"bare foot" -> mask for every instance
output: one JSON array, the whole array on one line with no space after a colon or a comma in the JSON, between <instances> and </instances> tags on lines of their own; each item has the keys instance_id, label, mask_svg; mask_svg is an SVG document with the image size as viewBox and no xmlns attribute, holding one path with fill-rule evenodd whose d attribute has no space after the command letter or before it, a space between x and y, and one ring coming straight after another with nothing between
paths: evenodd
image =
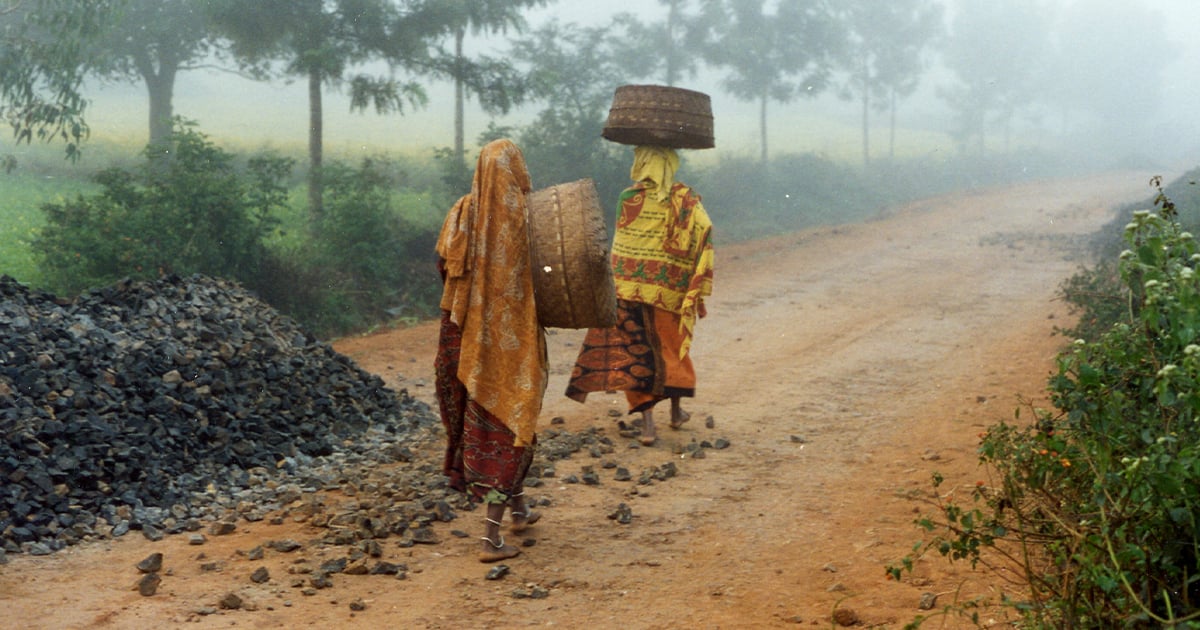
<instances>
[{"instance_id":1,"label":"bare foot","mask_svg":"<svg viewBox=\"0 0 1200 630\"><path fill-rule=\"evenodd\" d=\"M651 446L657 441L656 429L651 410L643 411L643 425L639 439L640 444L647 446Z\"/></svg>"},{"instance_id":2,"label":"bare foot","mask_svg":"<svg viewBox=\"0 0 1200 630\"><path fill-rule=\"evenodd\" d=\"M485 563L489 563L512 558L520 554L520 550L516 547L506 544L503 537L501 536L498 544L491 539L483 536L482 543L482 548L479 554L479 561Z\"/></svg>"},{"instance_id":3,"label":"bare foot","mask_svg":"<svg viewBox=\"0 0 1200 630\"><path fill-rule=\"evenodd\" d=\"M671 419L669 425L671 429L677 430L681 428L683 424L690 420L690 413L686 412L681 409L672 409Z\"/></svg>"},{"instance_id":4,"label":"bare foot","mask_svg":"<svg viewBox=\"0 0 1200 630\"><path fill-rule=\"evenodd\" d=\"M540 520L541 514L526 507L523 513L515 510L511 512L511 520L510 531L514 533L521 533Z\"/></svg>"}]
</instances>

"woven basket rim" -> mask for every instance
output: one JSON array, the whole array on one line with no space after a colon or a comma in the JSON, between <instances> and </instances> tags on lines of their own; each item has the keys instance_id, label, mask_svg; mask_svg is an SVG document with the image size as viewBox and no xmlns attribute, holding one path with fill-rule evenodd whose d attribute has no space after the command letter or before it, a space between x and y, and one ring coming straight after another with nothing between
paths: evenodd
<instances>
[{"instance_id":1,"label":"woven basket rim","mask_svg":"<svg viewBox=\"0 0 1200 630\"><path fill-rule=\"evenodd\" d=\"M654 145L682 149L706 149L715 147L711 99L708 94L687 88L654 84L627 84L616 88L606 121L600 136L610 141L627 145Z\"/></svg>"},{"instance_id":2,"label":"woven basket rim","mask_svg":"<svg viewBox=\"0 0 1200 630\"><path fill-rule=\"evenodd\" d=\"M711 101L710 95L704 92L676 86L656 84L627 84L616 87L614 91L614 97L617 92L628 91L659 91L665 93L672 93L693 95L702 97L704 99Z\"/></svg>"}]
</instances>

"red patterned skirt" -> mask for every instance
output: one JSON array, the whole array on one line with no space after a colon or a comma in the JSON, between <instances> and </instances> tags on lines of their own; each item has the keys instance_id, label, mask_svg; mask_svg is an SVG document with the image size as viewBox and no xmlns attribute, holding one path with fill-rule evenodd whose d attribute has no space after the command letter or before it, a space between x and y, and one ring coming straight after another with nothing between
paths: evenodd
<instances>
[{"instance_id":1,"label":"red patterned skirt","mask_svg":"<svg viewBox=\"0 0 1200 630\"><path fill-rule=\"evenodd\" d=\"M461 492L468 492L474 500L490 503L503 503L510 497L522 492L525 477L532 462L534 447L514 447L515 434L495 416L468 397L466 388L456 376L462 341L460 328L451 321L448 312L443 312L440 332L438 353L435 362L437 397L447 440L443 469L451 487Z\"/></svg>"},{"instance_id":2,"label":"red patterned skirt","mask_svg":"<svg viewBox=\"0 0 1200 630\"><path fill-rule=\"evenodd\" d=\"M588 329L566 390L568 397L583 403L590 392L625 391L630 413L645 411L664 399L694 396L696 377L690 354L681 358L679 354L684 338L680 330L680 320L677 314L634 301L618 300L618 323L614 328Z\"/></svg>"}]
</instances>

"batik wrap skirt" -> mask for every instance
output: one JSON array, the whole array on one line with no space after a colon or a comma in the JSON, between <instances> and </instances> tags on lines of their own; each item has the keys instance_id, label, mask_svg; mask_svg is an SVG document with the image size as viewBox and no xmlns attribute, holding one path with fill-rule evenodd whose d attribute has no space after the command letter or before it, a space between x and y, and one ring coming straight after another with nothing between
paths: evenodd
<instances>
[{"instance_id":1,"label":"batik wrap skirt","mask_svg":"<svg viewBox=\"0 0 1200 630\"><path fill-rule=\"evenodd\" d=\"M612 328L593 328L587 332L566 391L568 397L583 403L590 392L625 391L629 413L640 412L651 408L665 398L694 397L696 378L690 354L679 357L685 334L681 331L679 315L638 302L618 299L618 324Z\"/></svg>"},{"instance_id":2,"label":"batik wrap skirt","mask_svg":"<svg viewBox=\"0 0 1200 630\"><path fill-rule=\"evenodd\" d=\"M532 462L534 447L514 447L515 434L496 417L469 397L466 388L456 375L462 339L459 327L451 321L448 312L443 312L435 368L438 404L447 439L443 470L453 489L470 494L473 500L488 503L503 503L523 490L524 479Z\"/></svg>"}]
</instances>

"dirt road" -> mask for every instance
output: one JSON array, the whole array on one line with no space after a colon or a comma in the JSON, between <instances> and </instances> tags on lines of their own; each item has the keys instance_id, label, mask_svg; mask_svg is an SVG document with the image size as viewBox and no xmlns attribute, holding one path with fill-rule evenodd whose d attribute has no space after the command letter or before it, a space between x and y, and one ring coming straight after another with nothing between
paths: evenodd
<instances>
[{"instance_id":1,"label":"dirt road","mask_svg":"<svg viewBox=\"0 0 1200 630\"><path fill-rule=\"evenodd\" d=\"M549 338L552 375L541 428L577 431L601 426L618 448L596 459L583 453L557 463L556 476L532 492L552 502L504 579L484 580L489 567L475 561L479 512L436 527L442 544L402 548L386 543L384 559L408 565L408 577L339 576L333 587L305 596L288 571L297 558L279 553L252 562L245 552L267 540L312 536L301 524L252 523L197 548L176 536L155 544L134 536L41 558L13 557L0 570L0 601L8 627L100 628L491 627L698 628L829 627L834 609L849 609L864 627L900 627L917 615L922 593L939 593L938 606L979 594L998 601L1004 580L932 557L919 563L915 580L887 581L884 566L906 554L922 535L911 522L924 507L912 498L937 470L949 479L943 489L967 491L980 477L974 452L979 433L989 424L1012 417L1021 397L1039 401L1061 339L1052 329L1070 324L1066 307L1055 299L1055 287L1079 265L1080 240L1110 218L1117 203L1148 198L1150 173L1123 173L1072 181L1039 183L923 201L866 224L821 229L733 246L718 246L716 289L694 347L699 383L690 423L651 448L630 448L609 412L624 406L617 396L593 396L584 406L561 397L583 331L553 331ZM386 381L431 402L435 328L429 324L343 340L334 346ZM155 550L164 553L166 570L157 595L144 598L133 589L136 562ZM679 453L689 442L723 439L731 445L694 458ZM678 476L646 485L637 484L639 473L674 462ZM587 465L600 475L598 485L566 482ZM242 609L222 610L218 600L232 591L243 596ZM608 517L624 502L634 515L627 525ZM256 585L248 577L258 566L268 566L272 580ZM607 463L631 470L633 481L617 481ZM1006 611L989 609L984 623L1001 626ZM968 627L962 620L946 620L944 627ZM451 529L468 531L472 538L454 538ZM205 561L220 563L218 570L201 570Z\"/></svg>"}]
</instances>

